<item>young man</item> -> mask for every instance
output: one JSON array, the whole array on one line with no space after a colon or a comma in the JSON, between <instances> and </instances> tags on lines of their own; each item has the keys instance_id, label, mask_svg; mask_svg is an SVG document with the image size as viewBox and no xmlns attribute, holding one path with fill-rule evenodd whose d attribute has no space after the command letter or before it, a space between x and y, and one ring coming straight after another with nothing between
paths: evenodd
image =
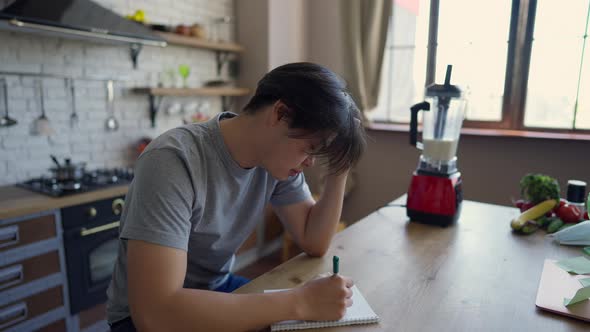
<instances>
[{"instance_id":1,"label":"young man","mask_svg":"<svg viewBox=\"0 0 590 332\"><path fill-rule=\"evenodd\" d=\"M332 320L340 318L351 303L352 279L338 275L316 279L290 291L270 294L228 294L248 281L230 273L237 250L263 218L263 209L269 202L294 241L310 256L321 256L327 251L341 214L344 186L349 168L360 158L365 146L359 111L346 91L344 82L325 67L309 63L293 63L276 68L262 78L253 97L240 115L224 112L204 124L193 124L170 130L153 141L142 154L137 162L134 181L130 186L121 220L119 253L108 294L108 318L112 331L200 331L242 331L260 328L277 321L293 319L314 320ZM302 172L304 168L312 166L318 155L327 162L330 171L324 191L317 202L312 199Z\"/></svg>"}]
</instances>

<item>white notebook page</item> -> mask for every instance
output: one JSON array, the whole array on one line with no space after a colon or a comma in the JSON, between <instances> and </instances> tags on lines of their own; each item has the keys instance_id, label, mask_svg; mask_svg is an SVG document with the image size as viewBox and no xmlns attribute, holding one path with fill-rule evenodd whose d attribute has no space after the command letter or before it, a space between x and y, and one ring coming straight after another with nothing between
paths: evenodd
<instances>
[{"instance_id":1,"label":"white notebook page","mask_svg":"<svg viewBox=\"0 0 590 332\"><path fill-rule=\"evenodd\" d=\"M271 325L271 331L295 330L326 327L341 326L357 324L362 324L377 323L379 319L378 315L374 312L356 285L352 286L353 296L352 295L353 304L351 307L347 308L345 316L341 319L336 321L302 321L292 320L279 322ZM279 290L265 290L265 293L268 292L284 291L281 289Z\"/></svg>"}]
</instances>

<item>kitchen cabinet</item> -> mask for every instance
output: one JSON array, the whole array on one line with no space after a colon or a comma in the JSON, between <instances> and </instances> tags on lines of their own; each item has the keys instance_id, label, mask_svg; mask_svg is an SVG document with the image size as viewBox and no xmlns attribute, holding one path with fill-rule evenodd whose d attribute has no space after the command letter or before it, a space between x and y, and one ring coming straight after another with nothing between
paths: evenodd
<instances>
[{"instance_id":1,"label":"kitchen cabinet","mask_svg":"<svg viewBox=\"0 0 590 332\"><path fill-rule=\"evenodd\" d=\"M0 331L28 331L43 329L66 319L67 315L67 293L64 255L61 238L61 228L58 210L51 210L26 216L0 220Z\"/></svg>"},{"instance_id":2,"label":"kitchen cabinet","mask_svg":"<svg viewBox=\"0 0 590 332\"><path fill-rule=\"evenodd\" d=\"M69 213L82 207L95 207L104 218L108 211L118 211L115 198L121 197L127 192L127 185L120 185L98 190L56 198L36 193L13 186L0 187L0 331L64 331L73 332L108 331L104 301L72 314L72 290L68 278L69 265L67 248L64 239L72 233L66 226L73 221L85 222L83 216L76 214L73 219ZM75 253L79 247L73 247ZM81 282L85 278L76 278Z\"/></svg>"},{"instance_id":3,"label":"kitchen cabinet","mask_svg":"<svg viewBox=\"0 0 590 332\"><path fill-rule=\"evenodd\" d=\"M0 331L63 331L74 332L107 331L105 302L89 307L85 307L72 314L73 303L72 295L85 294L73 290L67 273L74 266L78 266L68 253L68 248L76 249L71 253L82 252L84 247L101 248L90 244L90 236L84 237L83 245L68 246L68 237L77 231L70 228L72 221L86 228L85 232L97 235L112 231L107 229L117 219L109 219L106 225L99 226L102 233L91 231L98 220L90 217L92 208L98 211L95 215L104 217L110 212L112 218L118 218L116 204L127 191L127 185L121 185L98 190L56 198L43 195L13 186L0 187L0 312L6 319L0 322ZM260 228L254 231L238 252L236 259L236 269L247 265L280 247L281 224L268 207L265 215L265 219ZM82 280L82 277L75 277L71 280Z\"/></svg>"}]
</instances>

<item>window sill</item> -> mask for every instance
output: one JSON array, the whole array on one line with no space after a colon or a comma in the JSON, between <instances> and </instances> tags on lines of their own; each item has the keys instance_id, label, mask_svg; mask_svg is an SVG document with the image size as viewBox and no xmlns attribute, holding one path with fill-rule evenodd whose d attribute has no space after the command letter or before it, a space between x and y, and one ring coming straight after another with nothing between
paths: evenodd
<instances>
[{"instance_id":1,"label":"window sill","mask_svg":"<svg viewBox=\"0 0 590 332\"><path fill-rule=\"evenodd\" d=\"M460 135L480 136L505 137L514 137L531 138L544 139L569 140L590 141L590 134L566 133L535 131L514 130L500 129L463 128ZM409 124L397 124L375 123L370 123L365 127L370 131L401 132L409 132Z\"/></svg>"}]
</instances>

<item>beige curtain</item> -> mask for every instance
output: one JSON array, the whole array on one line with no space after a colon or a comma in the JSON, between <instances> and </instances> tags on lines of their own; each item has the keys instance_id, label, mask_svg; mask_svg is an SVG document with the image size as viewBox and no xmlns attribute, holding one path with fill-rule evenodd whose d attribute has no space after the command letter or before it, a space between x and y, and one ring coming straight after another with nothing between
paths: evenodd
<instances>
[{"instance_id":1,"label":"beige curtain","mask_svg":"<svg viewBox=\"0 0 590 332\"><path fill-rule=\"evenodd\" d=\"M342 0L342 27L343 31L344 63L343 76L348 82L348 87L358 106L364 113L376 107L380 84L380 75L387 36L387 29L392 9L393 0Z\"/></svg>"}]
</instances>

